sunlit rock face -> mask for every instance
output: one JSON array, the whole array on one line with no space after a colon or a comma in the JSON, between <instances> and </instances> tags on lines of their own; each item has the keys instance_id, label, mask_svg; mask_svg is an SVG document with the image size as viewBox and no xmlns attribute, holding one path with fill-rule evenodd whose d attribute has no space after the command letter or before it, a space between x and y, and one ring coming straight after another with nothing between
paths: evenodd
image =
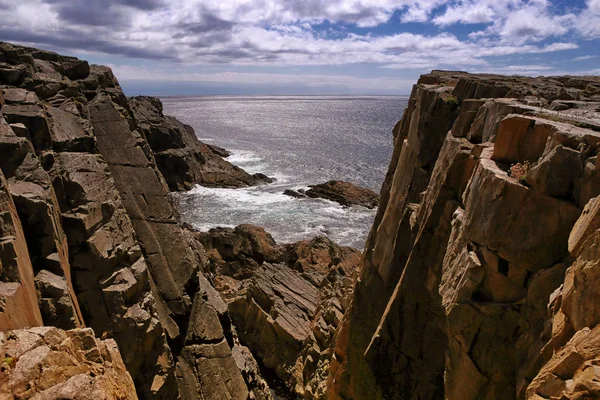
<instances>
[{"instance_id":1,"label":"sunlit rock face","mask_svg":"<svg viewBox=\"0 0 600 400\"><path fill-rule=\"evenodd\" d=\"M597 359L600 348L596 341L595 329L600 317L594 274L600 267L597 241L600 225L597 220L600 179L597 156L600 145L600 79L592 77L524 78L436 71L422 77L414 87L409 105L394 131L394 152L381 194L380 207L365 249L364 263L349 311L336 335L335 353L329 370L328 395L330 399L501 399L594 398L599 395Z\"/></svg>"}]
</instances>

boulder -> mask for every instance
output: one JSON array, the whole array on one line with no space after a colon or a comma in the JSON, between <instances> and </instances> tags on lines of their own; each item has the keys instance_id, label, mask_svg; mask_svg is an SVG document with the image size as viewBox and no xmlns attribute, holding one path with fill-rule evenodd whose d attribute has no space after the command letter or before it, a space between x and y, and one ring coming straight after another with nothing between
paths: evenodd
<instances>
[{"instance_id":1,"label":"boulder","mask_svg":"<svg viewBox=\"0 0 600 400\"><path fill-rule=\"evenodd\" d=\"M358 205L368 208L376 208L379 203L379 196L369 189L358 187L348 182L338 181L329 181L325 183L311 186L310 189L305 192L306 197L328 199L339 203L345 206Z\"/></svg>"}]
</instances>

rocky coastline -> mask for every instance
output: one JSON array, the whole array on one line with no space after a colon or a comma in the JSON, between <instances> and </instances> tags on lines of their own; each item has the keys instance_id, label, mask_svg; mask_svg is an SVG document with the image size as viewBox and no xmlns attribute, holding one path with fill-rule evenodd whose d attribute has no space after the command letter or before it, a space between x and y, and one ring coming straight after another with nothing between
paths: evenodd
<instances>
[{"instance_id":1,"label":"rocky coastline","mask_svg":"<svg viewBox=\"0 0 600 400\"><path fill-rule=\"evenodd\" d=\"M330 181L298 194L379 209L363 253L321 238L280 245L262 228L248 225L197 232L180 219L169 192L187 190L196 185L233 188L269 183L272 179L260 174L251 175L226 161L227 151L198 141L192 128L164 115L160 101L150 97L126 98L110 68L41 50L0 42L0 399L273 399L266 375L275 375L292 397L307 399L578 399L600 397L600 310L598 306L600 271L600 77L524 78L436 71L419 78L401 121L394 127L394 151L380 196L342 182Z\"/></svg>"}]
</instances>

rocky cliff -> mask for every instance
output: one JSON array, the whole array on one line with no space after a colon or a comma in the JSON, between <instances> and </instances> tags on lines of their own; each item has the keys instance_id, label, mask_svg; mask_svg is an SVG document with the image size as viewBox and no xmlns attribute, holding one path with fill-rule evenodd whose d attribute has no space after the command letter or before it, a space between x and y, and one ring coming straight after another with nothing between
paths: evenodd
<instances>
[{"instance_id":1,"label":"rocky cliff","mask_svg":"<svg viewBox=\"0 0 600 400\"><path fill-rule=\"evenodd\" d=\"M225 399L270 398L263 380L247 373L248 366L256 365L250 353L237 342L227 308L205 275L204 249L183 226L169 196L169 189L180 190L198 182L234 186L256 183L256 179L223 160L215 149L198 142L190 129L162 114L160 103L146 98L127 100L109 68L43 51L0 42L0 331L11 331L0 336L0 363L0 398L20 398L133 398L131 378L140 399ZM37 368L48 369L61 376L39 375ZM43 325L55 326L54 330L34 329ZM70 397L78 387L82 391L75 397ZM222 176L230 176L233 183L226 182ZM100 342L92 334L109 340Z\"/></svg>"},{"instance_id":2,"label":"rocky cliff","mask_svg":"<svg viewBox=\"0 0 600 400\"><path fill-rule=\"evenodd\" d=\"M349 311L336 335L335 352L329 372L329 399L588 399L600 397L598 278L600 271L600 184L600 78L590 77L522 78L435 71L422 77L414 87L405 114L394 130L394 152L382 190L380 206L365 248L364 263Z\"/></svg>"},{"instance_id":3,"label":"rocky cliff","mask_svg":"<svg viewBox=\"0 0 600 400\"><path fill-rule=\"evenodd\" d=\"M321 238L280 246L263 229L247 225L195 233L182 224L168 192L197 185L233 187L269 182L267 177L248 174L226 162L227 151L198 142L191 128L163 114L159 100L145 97L127 99L109 68L45 51L0 43L0 399L272 399L272 395L260 371L259 364L286 386L287 396L309 399L600 399L600 161L600 78L588 77L523 78L434 71L417 82L403 117L394 129L394 151L381 193L377 215L363 254Z\"/></svg>"}]
</instances>

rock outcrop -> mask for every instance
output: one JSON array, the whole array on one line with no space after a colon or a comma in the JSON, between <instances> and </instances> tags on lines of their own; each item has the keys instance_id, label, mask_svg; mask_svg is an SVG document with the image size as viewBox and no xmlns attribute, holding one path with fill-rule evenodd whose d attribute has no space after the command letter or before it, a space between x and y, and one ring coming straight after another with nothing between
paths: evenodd
<instances>
[{"instance_id":1,"label":"rock outcrop","mask_svg":"<svg viewBox=\"0 0 600 400\"><path fill-rule=\"evenodd\" d=\"M85 400L107 399L122 400L138 400L133 381L125 366L116 343L113 339L99 340L91 329L75 329L66 331L53 327L38 327L26 329L0 332L0 399L62 399Z\"/></svg>"},{"instance_id":2,"label":"rock outcrop","mask_svg":"<svg viewBox=\"0 0 600 400\"><path fill-rule=\"evenodd\" d=\"M196 233L196 237L206 249L209 269L214 275L215 286L223 295L240 339L256 356L264 366L274 371L294 395L309 399L324 398L330 357L333 353L332 340L350 300L356 275L360 265L361 253L352 248L339 246L324 237L289 244L277 245L271 236L261 228L249 225L241 225L233 229L229 228L213 229L206 233Z\"/></svg>"},{"instance_id":3,"label":"rock outcrop","mask_svg":"<svg viewBox=\"0 0 600 400\"><path fill-rule=\"evenodd\" d=\"M0 43L0 327L2 331L51 325L70 331L35 329L53 334L40 351L51 351L70 335L85 335L87 355L100 365L82 368L79 364L91 365L74 350L56 354L58 365L39 357L39 365L28 364L31 374L46 362L54 374L39 390L52 390L40 398L134 398L129 384L113 379L130 379L124 370L99 372L112 356L116 361L119 347L124 366L134 382L139 399L224 399L271 398L268 388L252 370L254 360L235 339L227 308L205 276L203 248L181 224L149 140L179 139L178 150L194 154L201 145L192 140L193 135L174 120L162 117L148 122L143 111L138 120L110 69L45 51ZM193 178L165 171L165 176L181 183ZM92 330L111 341L94 343ZM123 393L112 393L113 385L122 386ZM75 357L72 366L60 357Z\"/></svg>"},{"instance_id":4,"label":"rock outcrop","mask_svg":"<svg viewBox=\"0 0 600 400\"><path fill-rule=\"evenodd\" d=\"M311 186L308 190L301 192L300 191L286 190L283 194L298 198L306 197L315 198L321 198L337 202L344 206L348 206L357 205L372 209L377 207L379 203L379 197L376 193L369 189L359 187L351 183L342 181L330 181L320 184Z\"/></svg>"},{"instance_id":5,"label":"rock outcrop","mask_svg":"<svg viewBox=\"0 0 600 400\"><path fill-rule=\"evenodd\" d=\"M350 307L336 336L335 352L329 372L328 399L573 399L598 397L598 321L595 271L600 268L597 239L600 234L597 212L600 190L597 157L600 147L600 78L587 77L524 78L436 71L422 77L413 89L407 109L394 130L394 152L382 191L379 209L365 248L364 263Z\"/></svg>"},{"instance_id":6,"label":"rock outcrop","mask_svg":"<svg viewBox=\"0 0 600 400\"><path fill-rule=\"evenodd\" d=\"M207 145L198 140L192 127L181 123L175 118L163 115L162 105L159 99L145 96L129 98L129 104L137 122L153 153L158 167L169 187L173 191L189 190L196 184L209 187L217 187L236 188L269 183L273 182L273 179L259 173L251 175L242 169L221 158L231 155L226 151L219 147Z\"/></svg>"}]
</instances>

